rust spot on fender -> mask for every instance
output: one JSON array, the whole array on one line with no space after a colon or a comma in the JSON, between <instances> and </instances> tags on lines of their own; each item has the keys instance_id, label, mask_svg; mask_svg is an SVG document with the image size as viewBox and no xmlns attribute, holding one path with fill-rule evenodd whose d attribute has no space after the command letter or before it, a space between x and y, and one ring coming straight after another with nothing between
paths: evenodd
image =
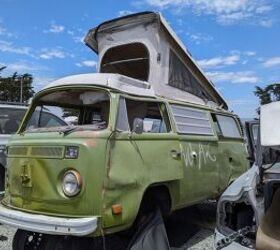
<instances>
[{"instance_id":1,"label":"rust spot on fender","mask_svg":"<svg viewBox=\"0 0 280 250\"><path fill-rule=\"evenodd\" d=\"M97 143L95 139L89 139L85 141L84 145L88 146L86 147L95 148L97 145Z\"/></svg>"},{"instance_id":2,"label":"rust spot on fender","mask_svg":"<svg viewBox=\"0 0 280 250\"><path fill-rule=\"evenodd\" d=\"M75 134L76 136L81 137L86 137L97 138L95 137L99 136L100 133L97 131L91 131L88 130L84 131L76 131Z\"/></svg>"}]
</instances>

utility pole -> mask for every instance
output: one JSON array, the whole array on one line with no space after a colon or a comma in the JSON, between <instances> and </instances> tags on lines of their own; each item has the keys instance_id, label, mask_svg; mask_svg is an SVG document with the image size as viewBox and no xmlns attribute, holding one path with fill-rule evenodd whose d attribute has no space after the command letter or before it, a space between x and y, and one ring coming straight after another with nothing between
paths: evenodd
<instances>
[{"instance_id":1,"label":"utility pole","mask_svg":"<svg viewBox=\"0 0 280 250\"><path fill-rule=\"evenodd\" d=\"M21 76L21 80L20 81L21 85L20 92L20 103L24 102L23 101L23 76Z\"/></svg>"}]
</instances>

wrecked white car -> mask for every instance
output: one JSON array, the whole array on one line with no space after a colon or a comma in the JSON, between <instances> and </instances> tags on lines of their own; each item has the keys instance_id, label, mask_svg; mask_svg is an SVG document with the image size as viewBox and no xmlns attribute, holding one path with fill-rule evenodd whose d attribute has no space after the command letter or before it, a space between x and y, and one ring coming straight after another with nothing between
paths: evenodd
<instances>
[{"instance_id":1,"label":"wrecked white car","mask_svg":"<svg viewBox=\"0 0 280 250\"><path fill-rule=\"evenodd\" d=\"M251 169L241 176L228 187L219 200L217 211L217 225L215 233L215 238L214 249L249 249L268 250L280 249L280 218L279 214L280 208L280 118L280 101L261 106L260 129L256 150L256 160Z\"/></svg>"}]
</instances>

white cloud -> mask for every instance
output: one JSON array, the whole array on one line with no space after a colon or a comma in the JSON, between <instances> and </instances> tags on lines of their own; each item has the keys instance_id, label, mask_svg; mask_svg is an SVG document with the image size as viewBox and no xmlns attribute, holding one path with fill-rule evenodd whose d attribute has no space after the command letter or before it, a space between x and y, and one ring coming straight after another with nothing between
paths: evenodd
<instances>
[{"instance_id":1,"label":"white cloud","mask_svg":"<svg viewBox=\"0 0 280 250\"><path fill-rule=\"evenodd\" d=\"M248 20L250 17L255 23L255 16L262 16L269 13L273 8L272 6L267 4L268 0L145 0L145 2L152 6L160 8L160 9L171 8L178 10L185 8L189 9L194 13L198 15L212 15L216 17L217 22L224 24L230 24L238 22L241 20Z\"/></svg>"},{"instance_id":2,"label":"white cloud","mask_svg":"<svg viewBox=\"0 0 280 250\"><path fill-rule=\"evenodd\" d=\"M266 5L262 5L264 6L261 6L256 9L256 13L260 14L264 13L269 12L272 10L272 6Z\"/></svg>"},{"instance_id":3,"label":"white cloud","mask_svg":"<svg viewBox=\"0 0 280 250\"><path fill-rule=\"evenodd\" d=\"M188 34L190 33L186 34L189 36L190 40L194 42L194 43L198 45L202 43L203 42L208 42L214 40L212 39L214 38L209 35L200 33Z\"/></svg>"},{"instance_id":4,"label":"white cloud","mask_svg":"<svg viewBox=\"0 0 280 250\"><path fill-rule=\"evenodd\" d=\"M0 35L5 35L6 31L6 29L5 28L0 26Z\"/></svg>"},{"instance_id":5,"label":"white cloud","mask_svg":"<svg viewBox=\"0 0 280 250\"><path fill-rule=\"evenodd\" d=\"M134 13L133 11L126 10L122 10L118 12L118 16L123 16L130 15Z\"/></svg>"},{"instance_id":6,"label":"white cloud","mask_svg":"<svg viewBox=\"0 0 280 250\"><path fill-rule=\"evenodd\" d=\"M256 52L254 51L246 51L243 53L247 56L255 56L256 54Z\"/></svg>"},{"instance_id":7,"label":"white cloud","mask_svg":"<svg viewBox=\"0 0 280 250\"><path fill-rule=\"evenodd\" d=\"M267 19L269 20L261 20L259 23L260 25L264 27L269 28L273 26L274 22L272 19Z\"/></svg>"},{"instance_id":8,"label":"white cloud","mask_svg":"<svg viewBox=\"0 0 280 250\"><path fill-rule=\"evenodd\" d=\"M280 57L272 57L274 58L270 58L263 62L263 66L268 68L269 67L280 66Z\"/></svg>"},{"instance_id":9,"label":"white cloud","mask_svg":"<svg viewBox=\"0 0 280 250\"><path fill-rule=\"evenodd\" d=\"M235 99L233 100L229 100L228 103L232 106L241 106L250 104L254 104L254 101L250 99Z\"/></svg>"},{"instance_id":10,"label":"white cloud","mask_svg":"<svg viewBox=\"0 0 280 250\"><path fill-rule=\"evenodd\" d=\"M230 72L226 72L218 71L216 72L208 72L206 73L209 78L214 82L221 82L240 83L255 83L259 82L259 78L253 73L255 72L248 71Z\"/></svg>"},{"instance_id":11,"label":"white cloud","mask_svg":"<svg viewBox=\"0 0 280 250\"><path fill-rule=\"evenodd\" d=\"M11 37L18 37L16 35L10 32L4 27L1 25L1 19L0 22L0 36Z\"/></svg>"},{"instance_id":12,"label":"white cloud","mask_svg":"<svg viewBox=\"0 0 280 250\"><path fill-rule=\"evenodd\" d=\"M68 54L64 52L64 51L59 48L54 48L52 49L42 49L42 53L38 56L42 59L50 59L57 58L62 59L68 56Z\"/></svg>"},{"instance_id":13,"label":"white cloud","mask_svg":"<svg viewBox=\"0 0 280 250\"><path fill-rule=\"evenodd\" d=\"M47 67L37 64L24 61L20 61L11 63L0 62L0 68L1 66L5 66L7 67L4 71L5 74L9 75L15 72L22 73L32 73L36 72L49 70Z\"/></svg>"},{"instance_id":14,"label":"white cloud","mask_svg":"<svg viewBox=\"0 0 280 250\"><path fill-rule=\"evenodd\" d=\"M48 30L44 30L44 33L62 33L65 29L65 27L63 25L51 24L50 28Z\"/></svg>"},{"instance_id":15,"label":"white cloud","mask_svg":"<svg viewBox=\"0 0 280 250\"><path fill-rule=\"evenodd\" d=\"M84 35L80 36L73 36L73 39L75 43L84 43Z\"/></svg>"},{"instance_id":16,"label":"white cloud","mask_svg":"<svg viewBox=\"0 0 280 250\"><path fill-rule=\"evenodd\" d=\"M55 78L53 77L49 77L45 76L35 75L33 80L33 84L35 92L41 91L40 90L51 82L55 80Z\"/></svg>"},{"instance_id":17,"label":"white cloud","mask_svg":"<svg viewBox=\"0 0 280 250\"><path fill-rule=\"evenodd\" d=\"M76 63L76 66L81 67L95 67L97 66L97 62L93 60L86 60L79 63Z\"/></svg>"},{"instance_id":18,"label":"white cloud","mask_svg":"<svg viewBox=\"0 0 280 250\"><path fill-rule=\"evenodd\" d=\"M18 47L14 46L11 42L7 42L7 41L0 40L0 50L1 52L5 52L19 54L24 55L33 56L31 52L32 51L30 47Z\"/></svg>"},{"instance_id":19,"label":"white cloud","mask_svg":"<svg viewBox=\"0 0 280 250\"><path fill-rule=\"evenodd\" d=\"M203 68L214 68L227 66L231 65L235 65L240 59L240 56L238 55L229 55L231 56L223 57L216 57L208 59L199 60L197 61L199 65Z\"/></svg>"}]
</instances>

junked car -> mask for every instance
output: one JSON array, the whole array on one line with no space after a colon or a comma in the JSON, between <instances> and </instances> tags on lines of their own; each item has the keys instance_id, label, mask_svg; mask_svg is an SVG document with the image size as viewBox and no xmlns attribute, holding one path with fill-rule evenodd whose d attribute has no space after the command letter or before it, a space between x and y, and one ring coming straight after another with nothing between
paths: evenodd
<instances>
[{"instance_id":1,"label":"junked car","mask_svg":"<svg viewBox=\"0 0 280 250\"><path fill-rule=\"evenodd\" d=\"M247 152L240 123L238 117L228 110L226 102L197 65L174 32L159 13L144 12L108 21L89 31L85 40L87 45L99 54L98 73L93 73L69 76L55 81L36 94L18 132L8 144L8 169L6 179L6 191L0 207L0 222L19 228L14 238L14 249L70 249L74 239L81 249L93 248L92 243L97 249L111 246L106 239L115 239L121 233L129 234L142 219L149 210L160 208L161 212L166 215L173 211L219 195L229 184L248 169ZM52 110L61 116L76 122L71 125L29 127L29 125L36 113L45 109Z\"/></svg>"},{"instance_id":2,"label":"junked car","mask_svg":"<svg viewBox=\"0 0 280 250\"><path fill-rule=\"evenodd\" d=\"M8 104L3 102L0 106L0 191L4 190L5 175L6 157L6 146L11 136L16 133L26 112L28 108L26 105L21 105L13 103ZM44 123L44 126L49 126L53 123L57 122L58 125L65 125L66 123L60 118L52 114L46 110L44 110L44 117L42 117L41 122ZM34 119L30 124L33 128L38 120Z\"/></svg>"},{"instance_id":3,"label":"junked car","mask_svg":"<svg viewBox=\"0 0 280 250\"><path fill-rule=\"evenodd\" d=\"M0 103L0 191L3 191L4 187L5 170L6 162L6 146L11 135L16 133L18 129L22 119L27 109L27 107L22 105L15 105Z\"/></svg>"},{"instance_id":4,"label":"junked car","mask_svg":"<svg viewBox=\"0 0 280 250\"><path fill-rule=\"evenodd\" d=\"M280 135L279 131L280 121L279 117L280 111L280 102L275 102L261 107L260 127L260 131L256 145L256 159L254 164L250 170L241 176L226 189L219 201L217 211L217 226L215 236L215 249L246 249L271 250L280 248L280 236L279 232L280 226L279 216L280 202L280 143ZM260 126L255 123L257 127ZM256 134L256 132L250 131Z\"/></svg>"}]
</instances>

